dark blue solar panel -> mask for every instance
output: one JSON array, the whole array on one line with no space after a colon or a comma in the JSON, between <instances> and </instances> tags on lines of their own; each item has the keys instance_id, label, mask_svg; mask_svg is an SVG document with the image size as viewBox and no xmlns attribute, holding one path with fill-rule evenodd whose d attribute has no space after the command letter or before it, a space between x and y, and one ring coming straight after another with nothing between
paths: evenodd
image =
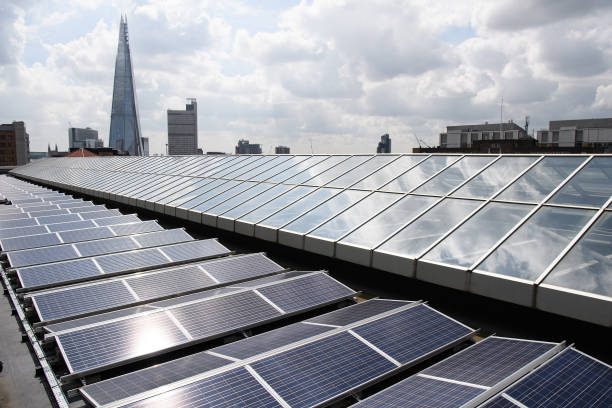
<instances>
[{"instance_id":1,"label":"dark blue solar panel","mask_svg":"<svg viewBox=\"0 0 612 408\"><path fill-rule=\"evenodd\" d=\"M23 288L31 288L48 286L68 281L72 281L100 275L100 272L91 259L84 259L80 260L76 260L50 264L29 267L17 269L17 273L20 278Z\"/></svg>"},{"instance_id":2,"label":"dark blue solar panel","mask_svg":"<svg viewBox=\"0 0 612 408\"><path fill-rule=\"evenodd\" d=\"M0 221L0 227L1 229L8 228L13 228L22 227L33 226L38 225L35 219L29 218L27 219L10 220L6 221Z\"/></svg>"},{"instance_id":3,"label":"dark blue solar panel","mask_svg":"<svg viewBox=\"0 0 612 408\"><path fill-rule=\"evenodd\" d=\"M39 294L32 296L39 312L40 321L50 321L89 313L122 305L128 303L137 301L121 281L110 281L103 284L70 288L60 291Z\"/></svg>"},{"instance_id":4,"label":"dark blue solar panel","mask_svg":"<svg viewBox=\"0 0 612 408\"><path fill-rule=\"evenodd\" d=\"M211 351L238 359L244 359L280 347L332 330L334 328L317 325L312 325L301 323L296 323L291 325L267 332L229 344L214 348Z\"/></svg>"},{"instance_id":5,"label":"dark blue solar panel","mask_svg":"<svg viewBox=\"0 0 612 408\"><path fill-rule=\"evenodd\" d=\"M61 242L57 235L52 233L46 234L31 235L26 237L19 237L2 239L1 244L3 251L10 251L17 250L40 247L50 245L54 245L61 244Z\"/></svg>"},{"instance_id":6,"label":"dark blue solar panel","mask_svg":"<svg viewBox=\"0 0 612 408\"><path fill-rule=\"evenodd\" d=\"M246 369L242 367L213 376L145 400L123 406L127 408L165 408L169 407L180 408L217 408L221 407L250 408L278 408L282 406L251 376Z\"/></svg>"},{"instance_id":7,"label":"dark blue solar panel","mask_svg":"<svg viewBox=\"0 0 612 408\"><path fill-rule=\"evenodd\" d=\"M47 226L50 232L58 232L79 229L92 228L97 226L90 220L86 220L84 221L62 222L61 223L48 225Z\"/></svg>"},{"instance_id":8,"label":"dark blue solar panel","mask_svg":"<svg viewBox=\"0 0 612 408\"><path fill-rule=\"evenodd\" d=\"M222 245L215 239L208 239L199 241L182 243L180 244L172 245L161 248L162 251L175 262L185 261L192 259L198 259L230 252L227 248Z\"/></svg>"},{"instance_id":9,"label":"dark blue solar panel","mask_svg":"<svg viewBox=\"0 0 612 408\"><path fill-rule=\"evenodd\" d=\"M247 279L269 273L279 272L285 269L262 254L253 254L245 256L229 258L210 262L202 265L206 271L210 273L214 278L223 283Z\"/></svg>"},{"instance_id":10,"label":"dark blue solar panel","mask_svg":"<svg viewBox=\"0 0 612 408\"><path fill-rule=\"evenodd\" d=\"M130 252L101 256L96 259L105 273L114 273L138 269L142 268L170 263L157 249L143 249Z\"/></svg>"},{"instance_id":11,"label":"dark blue solar panel","mask_svg":"<svg viewBox=\"0 0 612 408\"><path fill-rule=\"evenodd\" d=\"M163 386L228 364L233 362L204 352L200 352L189 356L106 380L83 387L80 389L99 405L106 404Z\"/></svg>"},{"instance_id":12,"label":"dark blue solar panel","mask_svg":"<svg viewBox=\"0 0 612 408\"><path fill-rule=\"evenodd\" d=\"M195 239L182 229L174 229L148 233L134 236L134 239L143 247L149 247L165 245L189 241Z\"/></svg>"},{"instance_id":13,"label":"dark blue solar panel","mask_svg":"<svg viewBox=\"0 0 612 408\"><path fill-rule=\"evenodd\" d=\"M64 215L58 215L41 217L37 218L38 222L42 225L49 224L61 223L72 222L81 220L78 214L66 214Z\"/></svg>"},{"instance_id":14,"label":"dark blue solar panel","mask_svg":"<svg viewBox=\"0 0 612 408\"><path fill-rule=\"evenodd\" d=\"M76 247L83 257L107 254L115 252L125 251L140 248L130 237L115 237L106 239L83 242L75 244Z\"/></svg>"},{"instance_id":15,"label":"dark blue solar panel","mask_svg":"<svg viewBox=\"0 0 612 408\"><path fill-rule=\"evenodd\" d=\"M266 287L259 288L258 291L268 298L283 310L288 313L328 302L337 300L343 297L347 297L355 294L355 292L331 278L326 273L319 273L308 276L295 280L291 280Z\"/></svg>"},{"instance_id":16,"label":"dark blue solar panel","mask_svg":"<svg viewBox=\"0 0 612 408\"><path fill-rule=\"evenodd\" d=\"M515 339L490 337L424 371L423 374L486 386L493 386L549 351L557 344L526 341Z\"/></svg>"},{"instance_id":17,"label":"dark blue solar panel","mask_svg":"<svg viewBox=\"0 0 612 408\"><path fill-rule=\"evenodd\" d=\"M70 372L79 372L93 369L120 361L153 353L160 350L177 345L188 340L180 330L165 313L154 313L134 319L122 320L108 323L102 326L95 326L58 335L56 339L65 353Z\"/></svg>"},{"instance_id":18,"label":"dark blue solar panel","mask_svg":"<svg viewBox=\"0 0 612 408\"><path fill-rule=\"evenodd\" d=\"M160 231L164 229L154 220L149 220L151 221L138 222L127 224L113 225L109 227L118 235L127 235L147 232Z\"/></svg>"},{"instance_id":19,"label":"dark blue solar panel","mask_svg":"<svg viewBox=\"0 0 612 408\"><path fill-rule=\"evenodd\" d=\"M419 305L385 318L364 325L354 329L355 332L398 361L404 364L412 361L455 342L468 335L473 331L425 305Z\"/></svg>"},{"instance_id":20,"label":"dark blue solar panel","mask_svg":"<svg viewBox=\"0 0 612 408\"><path fill-rule=\"evenodd\" d=\"M464 385L440 381L418 376L414 376L408 378L393 386L353 406L355 408L456 408L462 406L484 392L485 390Z\"/></svg>"},{"instance_id":21,"label":"dark blue solar panel","mask_svg":"<svg viewBox=\"0 0 612 408\"><path fill-rule=\"evenodd\" d=\"M390 310L405 306L411 302L394 301L390 300L373 299L371 300L337 310L308 320L308 322L341 326L347 325Z\"/></svg>"},{"instance_id":22,"label":"dark blue solar panel","mask_svg":"<svg viewBox=\"0 0 612 408\"><path fill-rule=\"evenodd\" d=\"M482 408L520 408L518 406L501 396L498 396L490 402L484 405L481 405Z\"/></svg>"},{"instance_id":23,"label":"dark blue solar panel","mask_svg":"<svg viewBox=\"0 0 612 408\"><path fill-rule=\"evenodd\" d=\"M142 222L136 215L130 214L132 215L121 215L95 219L96 224L100 226L108 226L122 224Z\"/></svg>"},{"instance_id":24,"label":"dark blue solar panel","mask_svg":"<svg viewBox=\"0 0 612 408\"><path fill-rule=\"evenodd\" d=\"M560 407L569 408L596 407L612 407L612 368L597 361L572 349L568 349L508 389L505 393L526 406L536 408Z\"/></svg>"},{"instance_id":25,"label":"dark blue solar panel","mask_svg":"<svg viewBox=\"0 0 612 408\"><path fill-rule=\"evenodd\" d=\"M13 268L54 262L71 259L79 257L76 251L69 245L62 245L58 246L30 249L9 253L8 258Z\"/></svg>"},{"instance_id":26,"label":"dark blue solar panel","mask_svg":"<svg viewBox=\"0 0 612 408\"><path fill-rule=\"evenodd\" d=\"M345 332L272 356L252 364L255 371L293 408L310 407L347 392L395 369L396 366L370 348L350 334Z\"/></svg>"},{"instance_id":27,"label":"dark blue solar panel","mask_svg":"<svg viewBox=\"0 0 612 408\"><path fill-rule=\"evenodd\" d=\"M109 238L114 237L114 234L106 227L96 227L92 228L80 229L75 230L59 232L59 234L64 242L69 243L91 240Z\"/></svg>"},{"instance_id":28,"label":"dark blue solar panel","mask_svg":"<svg viewBox=\"0 0 612 408\"><path fill-rule=\"evenodd\" d=\"M82 213L79 215L85 220L102 218L115 216L119 216L121 215L120 211L116 210L117 209L113 209L111 210L106 210L90 212Z\"/></svg>"},{"instance_id":29,"label":"dark blue solar panel","mask_svg":"<svg viewBox=\"0 0 612 408\"><path fill-rule=\"evenodd\" d=\"M19 237L37 234L43 234L48 232L44 226L32 226L28 227L10 228L5 229L0 227L0 239L15 237Z\"/></svg>"}]
</instances>

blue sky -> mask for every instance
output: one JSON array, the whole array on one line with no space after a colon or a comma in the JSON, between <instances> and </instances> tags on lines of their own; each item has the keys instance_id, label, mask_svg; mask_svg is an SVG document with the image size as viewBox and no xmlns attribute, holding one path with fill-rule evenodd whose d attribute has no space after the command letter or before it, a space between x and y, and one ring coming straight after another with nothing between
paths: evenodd
<instances>
[{"instance_id":1,"label":"blue sky","mask_svg":"<svg viewBox=\"0 0 612 408\"><path fill-rule=\"evenodd\" d=\"M25 120L33 151L45 150L48 143L67 148L67 125L96 128L103 139L108 140L113 73L120 13L127 13L143 135L150 137L152 153L163 152L167 133L166 110L182 107L187 96L199 99L199 143L205 150L230 152L240 137L262 144L266 153L279 144L291 146L293 153L310 152L311 141L315 152L373 152L381 134L390 133L395 151L409 151L415 144L415 135L433 145L446 125L498 121L500 100L504 96L504 118L521 122L530 114L533 128L542 128L557 118L612 117L612 2L602 0L572 1L481 1L373 0L366 2L335 0L279 1L124 0L7 0L0 5L0 97L11 102L0 109L0 121Z\"/></svg>"}]
</instances>

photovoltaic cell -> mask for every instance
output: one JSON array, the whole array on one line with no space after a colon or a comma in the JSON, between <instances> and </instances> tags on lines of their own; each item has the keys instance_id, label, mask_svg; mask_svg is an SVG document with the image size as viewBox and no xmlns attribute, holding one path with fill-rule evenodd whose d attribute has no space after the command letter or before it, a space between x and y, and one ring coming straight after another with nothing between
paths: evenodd
<instances>
[{"instance_id":1,"label":"photovoltaic cell","mask_svg":"<svg viewBox=\"0 0 612 408\"><path fill-rule=\"evenodd\" d=\"M423 371L423 374L469 383L492 387L493 386L549 351L558 344L551 343L535 342L494 337L490 337L465 350Z\"/></svg>"},{"instance_id":2,"label":"photovoltaic cell","mask_svg":"<svg viewBox=\"0 0 612 408\"><path fill-rule=\"evenodd\" d=\"M206 371L215 369L233 362L204 352L201 352L162 364L133 372L83 387L81 391L98 405L102 405L154 389L161 386L187 378Z\"/></svg>"},{"instance_id":3,"label":"photovoltaic cell","mask_svg":"<svg viewBox=\"0 0 612 408\"><path fill-rule=\"evenodd\" d=\"M506 390L506 394L526 406L536 408L562 407L566 408L599 407L612 407L612 368L600 362L573 349L566 350ZM483 406L487 408L500 406L494 402Z\"/></svg>"},{"instance_id":4,"label":"photovoltaic cell","mask_svg":"<svg viewBox=\"0 0 612 408\"><path fill-rule=\"evenodd\" d=\"M156 310L155 308L147 305L142 306L136 306L109 312L102 313L57 323L50 324L44 326L47 331L56 333L71 330L89 325L97 324L115 319L121 319L125 317L138 315L147 312L151 312Z\"/></svg>"},{"instance_id":5,"label":"photovoltaic cell","mask_svg":"<svg viewBox=\"0 0 612 408\"><path fill-rule=\"evenodd\" d=\"M262 254L252 254L242 257L236 257L212 261L202 265L207 272L217 280L223 283L248 279L265 274L283 271L285 269Z\"/></svg>"},{"instance_id":6,"label":"photovoltaic cell","mask_svg":"<svg viewBox=\"0 0 612 408\"><path fill-rule=\"evenodd\" d=\"M369 323L354 329L356 333L401 363L405 364L473 333L473 331L425 305L419 305L404 311L399 312L389 317Z\"/></svg>"},{"instance_id":7,"label":"photovoltaic cell","mask_svg":"<svg viewBox=\"0 0 612 408\"><path fill-rule=\"evenodd\" d=\"M96 224L100 226L107 226L121 224L133 223L142 222L134 213L129 215L121 215L112 217L100 218L95 220Z\"/></svg>"},{"instance_id":8,"label":"photovoltaic cell","mask_svg":"<svg viewBox=\"0 0 612 408\"><path fill-rule=\"evenodd\" d=\"M31 227L9 228L5 229L0 227L0 239L19 237L37 234L43 234L49 231L43 226L29 226Z\"/></svg>"},{"instance_id":9,"label":"photovoltaic cell","mask_svg":"<svg viewBox=\"0 0 612 408\"><path fill-rule=\"evenodd\" d=\"M132 224L127 224L113 225L109 228L118 235L128 235L147 232L160 231L164 229L157 222L153 220L148 221L131 223Z\"/></svg>"},{"instance_id":10,"label":"photovoltaic cell","mask_svg":"<svg viewBox=\"0 0 612 408\"><path fill-rule=\"evenodd\" d=\"M238 341L214 348L210 351L238 359L244 359L308 338L334 329L328 326L314 325L305 324L300 322Z\"/></svg>"},{"instance_id":11,"label":"photovoltaic cell","mask_svg":"<svg viewBox=\"0 0 612 408\"><path fill-rule=\"evenodd\" d=\"M344 332L330 337L307 344L253 363L252 368L293 408L310 407L328 400L370 381L396 368L396 366L369 347L348 333Z\"/></svg>"},{"instance_id":12,"label":"photovoltaic cell","mask_svg":"<svg viewBox=\"0 0 612 408\"><path fill-rule=\"evenodd\" d=\"M32 297L39 314L40 321L49 321L66 318L72 316L81 315L118 306L137 301L121 281L111 281L101 285L84 286L63 291L39 294Z\"/></svg>"},{"instance_id":13,"label":"photovoltaic cell","mask_svg":"<svg viewBox=\"0 0 612 408\"><path fill-rule=\"evenodd\" d=\"M130 252L102 256L97 258L98 263L102 268L105 273L116 273L128 270L131 270L166 264L170 262L156 249L143 249Z\"/></svg>"},{"instance_id":14,"label":"photovoltaic cell","mask_svg":"<svg viewBox=\"0 0 612 408\"><path fill-rule=\"evenodd\" d=\"M445 382L418 376L413 376L373 396L362 401L352 407L357 408L446 408L454 408L462 406L484 392L485 390L467 385Z\"/></svg>"},{"instance_id":15,"label":"photovoltaic cell","mask_svg":"<svg viewBox=\"0 0 612 408\"><path fill-rule=\"evenodd\" d=\"M22 287L30 289L34 288L47 286L63 282L83 279L94 276L100 275L100 271L96 266L91 259L84 259L48 264L17 269L17 273L20 279Z\"/></svg>"},{"instance_id":16,"label":"photovoltaic cell","mask_svg":"<svg viewBox=\"0 0 612 408\"><path fill-rule=\"evenodd\" d=\"M109 217L116 216L120 216L121 214L118 210L114 209L110 210L96 211L92 212L79 214L84 219L93 219Z\"/></svg>"},{"instance_id":17,"label":"photovoltaic cell","mask_svg":"<svg viewBox=\"0 0 612 408\"><path fill-rule=\"evenodd\" d=\"M343 297L348 297L355 294L354 291L334 280L324 273L319 273L298 279L288 281L258 289L260 293L269 299L287 313L336 300Z\"/></svg>"},{"instance_id":18,"label":"photovoltaic cell","mask_svg":"<svg viewBox=\"0 0 612 408\"><path fill-rule=\"evenodd\" d=\"M139 247L130 237L115 237L106 239L83 242L75 244L75 245L83 257L85 257L106 254L134 249L138 249Z\"/></svg>"},{"instance_id":19,"label":"photovoltaic cell","mask_svg":"<svg viewBox=\"0 0 612 408\"><path fill-rule=\"evenodd\" d=\"M56 236L58 235L49 233L45 234L32 235L24 237L18 237L2 239L0 242L0 245L3 251L9 251L32 248L53 245L61 244L61 240Z\"/></svg>"},{"instance_id":20,"label":"photovoltaic cell","mask_svg":"<svg viewBox=\"0 0 612 408\"><path fill-rule=\"evenodd\" d=\"M203 258L209 256L226 253L230 253L228 249L222 245L215 239L206 239L208 240L203 240L172 245L161 248L162 251L175 262L185 261L191 259Z\"/></svg>"},{"instance_id":21,"label":"photovoltaic cell","mask_svg":"<svg viewBox=\"0 0 612 408\"><path fill-rule=\"evenodd\" d=\"M69 259L73 259L78 257L77 252L69 245L59 245L61 246L39 248L10 252L7 255L12 268L28 266L53 262Z\"/></svg>"},{"instance_id":22,"label":"photovoltaic cell","mask_svg":"<svg viewBox=\"0 0 612 408\"><path fill-rule=\"evenodd\" d=\"M81 220L79 214L67 214L63 215L47 216L37 218L38 222L42 225L59 223L63 223L77 221Z\"/></svg>"},{"instance_id":23,"label":"photovoltaic cell","mask_svg":"<svg viewBox=\"0 0 612 408\"><path fill-rule=\"evenodd\" d=\"M127 279L128 284L141 300L149 300L195 290L215 285L217 283L208 277L198 266L188 266L171 270L166 273L144 274L144 275Z\"/></svg>"},{"instance_id":24,"label":"photovoltaic cell","mask_svg":"<svg viewBox=\"0 0 612 408\"><path fill-rule=\"evenodd\" d=\"M412 302L397 301L377 299L374 299L347 307L307 320L309 322L321 324L325 324L339 326L347 325L373 316L394 309L405 306Z\"/></svg>"},{"instance_id":25,"label":"photovoltaic cell","mask_svg":"<svg viewBox=\"0 0 612 408\"><path fill-rule=\"evenodd\" d=\"M123 406L127 408L152 408L157 407L196 408L238 407L261 408L280 408L281 406L257 381L245 368L240 367L199 381L149 399Z\"/></svg>"},{"instance_id":26,"label":"photovoltaic cell","mask_svg":"<svg viewBox=\"0 0 612 408\"><path fill-rule=\"evenodd\" d=\"M151 247L190 241L195 239L181 228L176 229L167 230L143 234L134 236L134 239L143 247Z\"/></svg>"},{"instance_id":27,"label":"photovoltaic cell","mask_svg":"<svg viewBox=\"0 0 612 408\"><path fill-rule=\"evenodd\" d=\"M50 232L58 232L79 229L98 227L90 220L85 220L83 221L61 222L61 223L46 225Z\"/></svg>"},{"instance_id":28,"label":"photovoltaic cell","mask_svg":"<svg viewBox=\"0 0 612 408\"><path fill-rule=\"evenodd\" d=\"M92 240L108 238L114 237L114 234L106 227L95 227L93 228L80 229L60 232L59 234L64 242L69 243Z\"/></svg>"}]
</instances>

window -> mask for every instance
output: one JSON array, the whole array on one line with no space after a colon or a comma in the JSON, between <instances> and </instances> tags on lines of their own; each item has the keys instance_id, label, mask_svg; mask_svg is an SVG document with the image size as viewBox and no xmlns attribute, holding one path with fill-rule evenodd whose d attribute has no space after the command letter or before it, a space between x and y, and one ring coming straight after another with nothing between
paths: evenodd
<instances>
[{"instance_id":1,"label":"window","mask_svg":"<svg viewBox=\"0 0 612 408\"><path fill-rule=\"evenodd\" d=\"M478 140L478 133L471 133L471 141L472 143Z\"/></svg>"},{"instance_id":2,"label":"window","mask_svg":"<svg viewBox=\"0 0 612 408\"><path fill-rule=\"evenodd\" d=\"M460 138L460 143L461 147L466 147L467 145L467 133L461 133Z\"/></svg>"},{"instance_id":3,"label":"window","mask_svg":"<svg viewBox=\"0 0 612 408\"><path fill-rule=\"evenodd\" d=\"M447 134L441 134L440 137L440 145L441 147L445 147L447 143Z\"/></svg>"},{"instance_id":4,"label":"window","mask_svg":"<svg viewBox=\"0 0 612 408\"><path fill-rule=\"evenodd\" d=\"M489 140L490 137L490 133L488 132L483 132L482 135L482 140Z\"/></svg>"},{"instance_id":5,"label":"window","mask_svg":"<svg viewBox=\"0 0 612 408\"><path fill-rule=\"evenodd\" d=\"M559 139L559 131L553 131L552 140L553 143L558 143Z\"/></svg>"},{"instance_id":6,"label":"window","mask_svg":"<svg viewBox=\"0 0 612 408\"><path fill-rule=\"evenodd\" d=\"M549 137L548 131L542 131L541 134L541 142L543 143L547 143L548 141L548 135Z\"/></svg>"},{"instance_id":7,"label":"window","mask_svg":"<svg viewBox=\"0 0 612 408\"><path fill-rule=\"evenodd\" d=\"M507 140L512 140L513 138L513 132L511 131L506 131L504 134L504 139Z\"/></svg>"},{"instance_id":8,"label":"window","mask_svg":"<svg viewBox=\"0 0 612 408\"><path fill-rule=\"evenodd\" d=\"M500 132L493 132L493 136L492 140L500 140Z\"/></svg>"}]
</instances>

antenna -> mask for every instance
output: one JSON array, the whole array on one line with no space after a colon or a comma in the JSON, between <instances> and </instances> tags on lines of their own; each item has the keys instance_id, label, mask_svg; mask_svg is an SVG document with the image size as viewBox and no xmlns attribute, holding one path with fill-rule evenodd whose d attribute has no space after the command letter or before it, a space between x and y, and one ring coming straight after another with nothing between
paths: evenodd
<instances>
[{"instance_id":1,"label":"antenna","mask_svg":"<svg viewBox=\"0 0 612 408\"><path fill-rule=\"evenodd\" d=\"M500 140L503 139L503 134L502 136L503 130L503 95L502 93L500 108Z\"/></svg>"},{"instance_id":2,"label":"antenna","mask_svg":"<svg viewBox=\"0 0 612 408\"><path fill-rule=\"evenodd\" d=\"M527 115L525 118L525 132L528 136L528 129L530 121L530 116Z\"/></svg>"},{"instance_id":3,"label":"antenna","mask_svg":"<svg viewBox=\"0 0 612 408\"><path fill-rule=\"evenodd\" d=\"M314 154L313 146L311 137L309 140L310 140L311 154Z\"/></svg>"}]
</instances>

